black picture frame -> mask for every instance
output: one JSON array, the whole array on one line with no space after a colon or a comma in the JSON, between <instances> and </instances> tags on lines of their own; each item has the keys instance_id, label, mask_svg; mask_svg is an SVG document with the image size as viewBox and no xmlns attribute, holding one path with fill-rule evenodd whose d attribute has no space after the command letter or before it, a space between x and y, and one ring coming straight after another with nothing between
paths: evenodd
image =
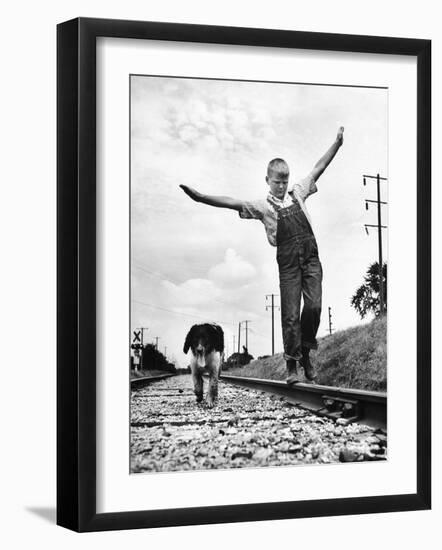
<instances>
[{"instance_id":1,"label":"black picture frame","mask_svg":"<svg viewBox=\"0 0 442 550\"><path fill-rule=\"evenodd\" d=\"M57 347L57 524L78 532L281 519L430 509L431 503L431 241L431 40L334 34L151 22L79 18L57 25L57 182L58 187L57 210L58 239L57 244ZM417 267L417 450L416 493L367 497L234 505L108 513L96 512L96 262L96 37L108 37L286 48L362 53L391 54L413 56L417 59Z\"/></svg>"}]
</instances>

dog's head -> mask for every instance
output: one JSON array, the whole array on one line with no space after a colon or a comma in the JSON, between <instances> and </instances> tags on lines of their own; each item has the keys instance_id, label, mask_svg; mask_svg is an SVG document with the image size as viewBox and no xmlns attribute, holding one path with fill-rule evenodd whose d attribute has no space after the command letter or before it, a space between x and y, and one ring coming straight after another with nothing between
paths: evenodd
<instances>
[{"instance_id":1,"label":"dog's head","mask_svg":"<svg viewBox=\"0 0 442 550\"><path fill-rule=\"evenodd\" d=\"M201 364L206 356L213 351L224 352L224 336L222 328L219 325L206 323L192 326L188 333L184 344L183 351L186 355L190 348L195 356L201 359Z\"/></svg>"}]
</instances>

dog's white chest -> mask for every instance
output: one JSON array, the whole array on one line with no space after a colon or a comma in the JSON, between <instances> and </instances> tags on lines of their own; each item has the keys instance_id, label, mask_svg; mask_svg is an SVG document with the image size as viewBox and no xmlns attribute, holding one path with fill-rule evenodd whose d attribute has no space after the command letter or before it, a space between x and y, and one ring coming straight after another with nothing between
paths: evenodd
<instances>
[{"instance_id":1,"label":"dog's white chest","mask_svg":"<svg viewBox=\"0 0 442 550\"><path fill-rule=\"evenodd\" d=\"M198 370L198 372L204 372L211 369L219 364L219 359L220 355L218 351L213 351L207 354L201 354L197 353L193 355L192 361L194 368Z\"/></svg>"}]
</instances>

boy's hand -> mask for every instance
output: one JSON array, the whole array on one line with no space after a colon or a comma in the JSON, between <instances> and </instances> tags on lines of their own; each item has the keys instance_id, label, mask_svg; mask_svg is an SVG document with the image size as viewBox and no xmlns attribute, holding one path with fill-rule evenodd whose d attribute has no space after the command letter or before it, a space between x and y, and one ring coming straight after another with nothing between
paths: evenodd
<instances>
[{"instance_id":1,"label":"boy's hand","mask_svg":"<svg viewBox=\"0 0 442 550\"><path fill-rule=\"evenodd\" d=\"M343 137L344 127L341 126L339 129L336 139L336 141L340 147L343 143Z\"/></svg>"},{"instance_id":2,"label":"boy's hand","mask_svg":"<svg viewBox=\"0 0 442 550\"><path fill-rule=\"evenodd\" d=\"M200 194L195 190L185 185L180 185L180 186L187 195L193 199L193 200L198 201Z\"/></svg>"}]
</instances>

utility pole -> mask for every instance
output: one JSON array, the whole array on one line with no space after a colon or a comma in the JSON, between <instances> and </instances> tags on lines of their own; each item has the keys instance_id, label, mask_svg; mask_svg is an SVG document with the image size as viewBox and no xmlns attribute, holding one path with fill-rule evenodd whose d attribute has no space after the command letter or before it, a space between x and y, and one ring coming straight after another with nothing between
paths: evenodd
<instances>
[{"instance_id":1,"label":"utility pole","mask_svg":"<svg viewBox=\"0 0 442 550\"><path fill-rule=\"evenodd\" d=\"M267 312L270 307L272 314L272 355L274 355L274 310L276 307L280 310L279 306L275 306L274 302L274 298L279 295L272 294L268 294L270 295L266 295L266 301L270 296L271 298L271 305L266 305L266 310Z\"/></svg>"},{"instance_id":2,"label":"utility pole","mask_svg":"<svg viewBox=\"0 0 442 550\"><path fill-rule=\"evenodd\" d=\"M238 329L238 353L240 353L240 345L241 329L241 322L239 322Z\"/></svg>"},{"instance_id":3,"label":"utility pole","mask_svg":"<svg viewBox=\"0 0 442 550\"><path fill-rule=\"evenodd\" d=\"M233 337L233 346L232 350L233 348L233 353L234 353L236 348L235 347L235 340L236 338L234 334Z\"/></svg>"},{"instance_id":4,"label":"utility pole","mask_svg":"<svg viewBox=\"0 0 442 550\"><path fill-rule=\"evenodd\" d=\"M329 324L329 334L331 335L333 330L332 327L332 322L331 307L328 307Z\"/></svg>"},{"instance_id":5,"label":"utility pole","mask_svg":"<svg viewBox=\"0 0 442 550\"><path fill-rule=\"evenodd\" d=\"M139 330L141 330L141 337L142 345L144 345L144 330L148 331L148 327L140 327Z\"/></svg>"},{"instance_id":6,"label":"utility pole","mask_svg":"<svg viewBox=\"0 0 442 550\"><path fill-rule=\"evenodd\" d=\"M158 340L161 338L159 337L154 337L155 341L155 350L158 351ZM154 367L156 370L157 364L157 354L154 354Z\"/></svg>"},{"instance_id":7,"label":"utility pole","mask_svg":"<svg viewBox=\"0 0 442 550\"><path fill-rule=\"evenodd\" d=\"M246 333L246 343L245 347L246 347L248 353L248 323L252 321L250 320L245 320L240 323L245 323L246 325L245 329Z\"/></svg>"},{"instance_id":8,"label":"utility pole","mask_svg":"<svg viewBox=\"0 0 442 550\"><path fill-rule=\"evenodd\" d=\"M381 204L386 206L387 202L380 200L380 181L387 181L388 178L381 177L378 172L377 176L363 175L363 179L364 187L366 184L366 178L376 179L377 187L377 200L373 200L365 199L366 209L367 211L369 203L377 203L377 213L378 223L375 225L365 224L365 229L368 236L369 233L367 227L377 227L378 231L378 251L379 259L378 257L379 271L379 288L380 310L381 315L385 312L384 295L383 267L382 246L382 228L386 229L388 227L382 225L381 218Z\"/></svg>"},{"instance_id":9,"label":"utility pole","mask_svg":"<svg viewBox=\"0 0 442 550\"><path fill-rule=\"evenodd\" d=\"M164 355L167 360L167 346L165 346L164 351Z\"/></svg>"}]
</instances>

